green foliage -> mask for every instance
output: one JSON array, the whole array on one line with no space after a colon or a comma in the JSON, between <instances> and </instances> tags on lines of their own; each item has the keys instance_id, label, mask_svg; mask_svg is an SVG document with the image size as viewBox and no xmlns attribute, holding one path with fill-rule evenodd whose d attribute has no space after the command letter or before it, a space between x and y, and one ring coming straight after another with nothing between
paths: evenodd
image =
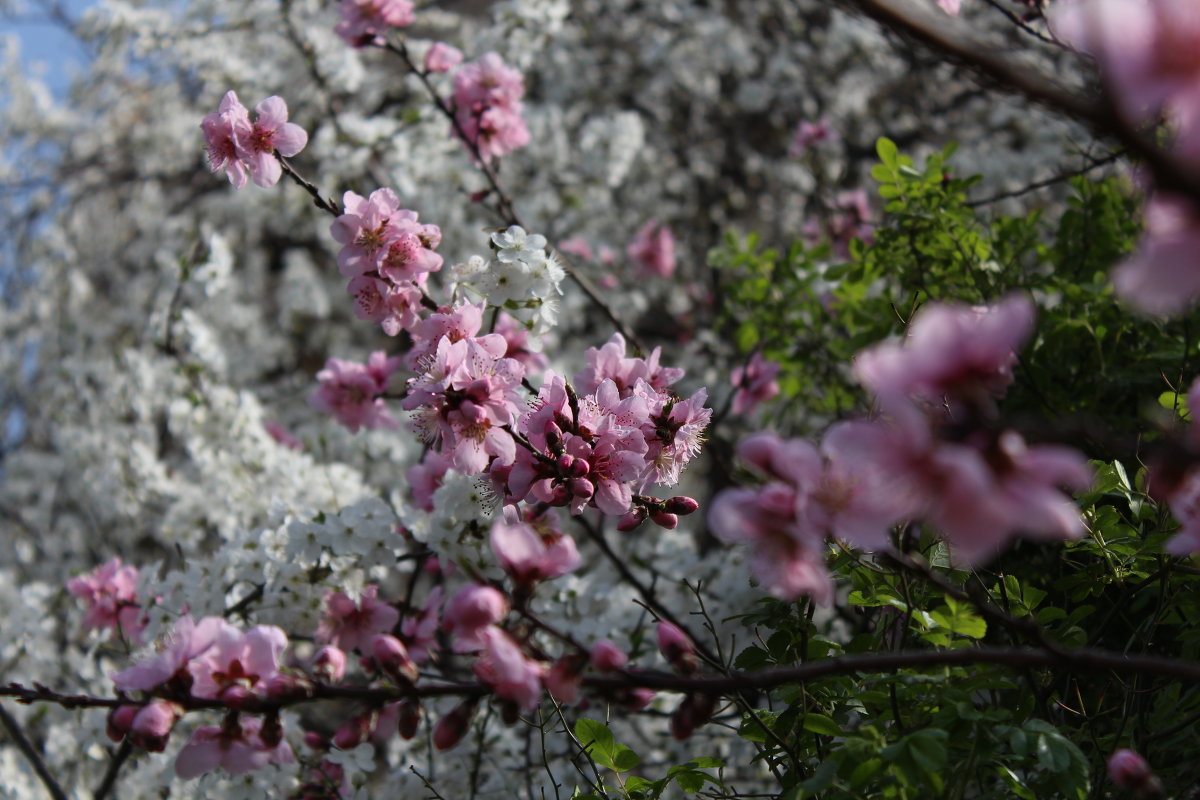
<instances>
[{"instance_id":1,"label":"green foliage","mask_svg":"<svg viewBox=\"0 0 1200 800\"><path fill-rule=\"evenodd\" d=\"M1163 544L1178 528L1166 509L1146 494L1140 448L1161 434L1161 424L1186 416L1186 392L1196 370L1197 343L1188 319L1170 323L1136 317L1113 297L1107 274L1132 249L1140 232L1137 200L1119 179L1072 179L1065 211L1006 216L967 201L975 180L955 177L950 147L919 165L882 139L873 171L884 210L871 241L852 244L849 259L836 259L829 244L769 247L755 235L731 236L710 257L722 275L723 329L747 356L757 350L782 365L783 398L772 420L783 435L817 434L831 418L863 413L866 401L846 368L857 351L902 332L926 301L993 302L1012 291L1030 292L1039 305L1039 320L1033 339L1020 354L1015 382L1000 405L1001 424L1016 426L1032 440L1067 441L1094 456L1095 485L1077 497L1089 534L1063 546L1021 542L981 570L956 570L944 545L926 528L897 532L896 548L924 563L948 585L939 586L890 558L836 550L827 565L847 590L835 616L815 613L810 604L765 601L741 618L752 638L732 659L732 667L748 671L792 666L811 660L896 650L1057 645L1200 660L1200 569L1164 554ZM1200 781L1195 751L1200 688L1184 682L1135 676L979 666L838 675L780 687L740 712L739 735L757 746L760 759L779 775L784 798L1084 798L1105 796L1104 760L1119 746L1141 748L1175 795Z\"/></svg>"}]
</instances>

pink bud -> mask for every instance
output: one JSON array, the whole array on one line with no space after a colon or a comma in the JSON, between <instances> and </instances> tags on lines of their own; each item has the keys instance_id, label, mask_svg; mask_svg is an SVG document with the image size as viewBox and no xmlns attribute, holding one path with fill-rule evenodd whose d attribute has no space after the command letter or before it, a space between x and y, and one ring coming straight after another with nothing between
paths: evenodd
<instances>
[{"instance_id":1,"label":"pink bud","mask_svg":"<svg viewBox=\"0 0 1200 800\"><path fill-rule=\"evenodd\" d=\"M266 696L273 700L291 700L311 696L312 685L307 679L299 678L294 675L283 673L278 673L269 678L266 684Z\"/></svg>"},{"instance_id":2,"label":"pink bud","mask_svg":"<svg viewBox=\"0 0 1200 800\"><path fill-rule=\"evenodd\" d=\"M671 731L674 738L681 741L689 738L696 729L708 722L715 710L716 704L715 698L709 695L699 694L689 694L671 716Z\"/></svg>"},{"instance_id":3,"label":"pink bud","mask_svg":"<svg viewBox=\"0 0 1200 800\"><path fill-rule=\"evenodd\" d=\"M244 708L247 702L254 700L256 696L252 691L241 685L233 685L223 689L217 698L230 709L238 710Z\"/></svg>"},{"instance_id":4,"label":"pink bud","mask_svg":"<svg viewBox=\"0 0 1200 800\"><path fill-rule=\"evenodd\" d=\"M129 732L130 739L133 744L151 752L161 752L165 749L171 730L184 711L178 704L162 700L154 700L142 708L133 719Z\"/></svg>"},{"instance_id":5,"label":"pink bud","mask_svg":"<svg viewBox=\"0 0 1200 800\"><path fill-rule=\"evenodd\" d=\"M626 513L620 518L617 525L617 529L622 532L628 532L635 529L646 519L647 513L644 507L638 506Z\"/></svg>"},{"instance_id":6,"label":"pink bud","mask_svg":"<svg viewBox=\"0 0 1200 800\"><path fill-rule=\"evenodd\" d=\"M576 478L582 478L588 475L590 471L590 463L586 460L581 458L574 461L569 471L570 476Z\"/></svg>"},{"instance_id":7,"label":"pink bud","mask_svg":"<svg viewBox=\"0 0 1200 800\"><path fill-rule=\"evenodd\" d=\"M675 514L663 512L657 512L651 516L651 520L656 524L666 529L671 530L675 529L678 524L678 518Z\"/></svg>"},{"instance_id":8,"label":"pink bud","mask_svg":"<svg viewBox=\"0 0 1200 800\"><path fill-rule=\"evenodd\" d=\"M303 735L304 744L311 749L318 752L323 752L329 749L329 741L322 735L314 731L306 731Z\"/></svg>"},{"instance_id":9,"label":"pink bud","mask_svg":"<svg viewBox=\"0 0 1200 800\"><path fill-rule=\"evenodd\" d=\"M665 503L664 507L667 512L681 516L689 515L694 512L699 508L699 504L695 499L685 496L676 496L668 499Z\"/></svg>"},{"instance_id":10,"label":"pink bud","mask_svg":"<svg viewBox=\"0 0 1200 800\"><path fill-rule=\"evenodd\" d=\"M109 738L115 742L122 741L132 726L134 719L143 708L135 705L121 705L110 711L107 719L106 732Z\"/></svg>"},{"instance_id":11,"label":"pink bud","mask_svg":"<svg viewBox=\"0 0 1200 800\"><path fill-rule=\"evenodd\" d=\"M411 698L406 698L398 703L398 733L404 740L410 740L414 738L419 729L421 710L419 703Z\"/></svg>"},{"instance_id":12,"label":"pink bud","mask_svg":"<svg viewBox=\"0 0 1200 800\"><path fill-rule=\"evenodd\" d=\"M612 672L624 669L628 662L627 655L608 639L601 639L593 645L590 653L591 663L598 670L604 672Z\"/></svg>"},{"instance_id":13,"label":"pink bud","mask_svg":"<svg viewBox=\"0 0 1200 800\"><path fill-rule=\"evenodd\" d=\"M1154 777L1151 768L1141 755L1130 749L1119 749L1112 754L1107 763L1109 775L1113 782L1120 788L1132 790L1142 789Z\"/></svg>"},{"instance_id":14,"label":"pink bud","mask_svg":"<svg viewBox=\"0 0 1200 800\"><path fill-rule=\"evenodd\" d=\"M639 711L647 707L654 698L655 694L654 690L644 687L640 687L632 690L627 704L629 709L633 711Z\"/></svg>"},{"instance_id":15,"label":"pink bud","mask_svg":"<svg viewBox=\"0 0 1200 800\"><path fill-rule=\"evenodd\" d=\"M332 740L333 745L342 750L352 749L365 740L369 734L371 725L370 714L354 716L349 719L339 727Z\"/></svg>"},{"instance_id":16,"label":"pink bud","mask_svg":"<svg viewBox=\"0 0 1200 800\"><path fill-rule=\"evenodd\" d=\"M397 681L412 684L416 682L418 675L417 667L409 657L407 649L400 640L389 634L382 634L374 637L372 641L372 651L377 667L383 672Z\"/></svg>"},{"instance_id":17,"label":"pink bud","mask_svg":"<svg viewBox=\"0 0 1200 800\"><path fill-rule=\"evenodd\" d=\"M433 737L433 742L436 749L442 751L450 749L457 745L466 734L471 719L475 710L475 701L467 701L453 709L440 720L434 728Z\"/></svg>"},{"instance_id":18,"label":"pink bud","mask_svg":"<svg viewBox=\"0 0 1200 800\"><path fill-rule=\"evenodd\" d=\"M338 683L344 678L346 667L346 654L339 647L328 645L323 647L314 655L312 663L312 674L319 680L329 683Z\"/></svg>"},{"instance_id":19,"label":"pink bud","mask_svg":"<svg viewBox=\"0 0 1200 800\"><path fill-rule=\"evenodd\" d=\"M657 626L657 643L660 650L666 659L682 673L689 674L697 669L698 663L693 644L687 636L675 625L666 621L660 621Z\"/></svg>"},{"instance_id":20,"label":"pink bud","mask_svg":"<svg viewBox=\"0 0 1200 800\"><path fill-rule=\"evenodd\" d=\"M569 454L564 453L557 458L557 465L561 471L569 471L572 467L576 459Z\"/></svg>"},{"instance_id":21,"label":"pink bud","mask_svg":"<svg viewBox=\"0 0 1200 800\"><path fill-rule=\"evenodd\" d=\"M580 478L570 480L569 485L571 493L575 496L585 500L589 499L593 496L595 489L594 485L590 481Z\"/></svg>"}]
</instances>

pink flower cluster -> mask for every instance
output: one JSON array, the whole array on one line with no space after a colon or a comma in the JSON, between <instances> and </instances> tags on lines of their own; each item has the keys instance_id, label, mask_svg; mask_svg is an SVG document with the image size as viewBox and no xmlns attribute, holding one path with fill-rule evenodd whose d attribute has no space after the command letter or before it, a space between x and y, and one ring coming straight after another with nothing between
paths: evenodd
<instances>
[{"instance_id":1,"label":"pink flower cluster","mask_svg":"<svg viewBox=\"0 0 1200 800\"><path fill-rule=\"evenodd\" d=\"M309 398L310 405L319 412L331 414L352 432L356 432L361 428L397 428L397 423L390 415L383 399L390 376L401 366L402 359L387 357L383 351L375 351L366 364L331 358L317 375L320 388Z\"/></svg>"},{"instance_id":2,"label":"pink flower cluster","mask_svg":"<svg viewBox=\"0 0 1200 800\"><path fill-rule=\"evenodd\" d=\"M668 278L672 276L676 268L675 239L669 227L654 220L649 220L639 229L626 251L628 256L637 268L638 277L655 277Z\"/></svg>"},{"instance_id":3,"label":"pink flower cluster","mask_svg":"<svg viewBox=\"0 0 1200 800\"><path fill-rule=\"evenodd\" d=\"M454 91L453 100L456 120L469 147L477 149L479 157L486 163L494 157L503 156L527 145L531 137L521 115L524 80L519 70L506 65L498 54L489 51L476 61L465 64L454 75ZM452 130L452 135L457 135L458 130Z\"/></svg>"},{"instance_id":4,"label":"pink flower cluster","mask_svg":"<svg viewBox=\"0 0 1200 800\"><path fill-rule=\"evenodd\" d=\"M679 515L695 511L695 502L685 497L660 502L639 494L652 484L668 486L677 483L683 467L698 454L712 411L703 405L708 394L703 388L685 400L676 399L667 389L683 375L682 370L660 366L658 348L647 359L626 357L625 339L616 333L602 348L587 350L588 366L576 376L573 388L560 376L549 372L533 409L522 415L516 431L525 446L517 450L514 461L493 463L490 476L511 504L526 500L567 507L576 515L590 504L607 514L622 516L621 527L630 530L649 516L659 525L673 529Z\"/></svg>"},{"instance_id":5,"label":"pink flower cluster","mask_svg":"<svg viewBox=\"0 0 1200 800\"><path fill-rule=\"evenodd\" d=\"M490 458L495 458L499 466L512 465L517 447L508 428L516 421L524 405L519 392L525 369L517 360L505 357L509 345L499 333L453 339L450 335L442 335L432 353L422 358L422 372L409 381L403 408L417 411L418 431L431 443L436 442L455 468L465 474L476 474L486 469Z\"/></svg>"},{"instance_id":6,"label":"pink flower cluster","mask_svg":"<svg viewBox=\"0 0 1200 800\"><path fill-rule=\"evenodd\" d=\"M1084 457L1072 449L1050 445L1027 445L1019 433L984 425L994 411L994 395L1012 380L1013 350L1028 337L1034 313L1029 299L1015 295L990 308L930 304L913 317L906 343L882 343L860 354L855 373L876 396L887 417L839 423L828 429L819 449L803 439L784 441L770 433L759 433L740 443L739 457L767 479L762 487L725 490L714 500L709 518L715 533L726 541L751 545L751 568L760 581L782 598L807 594L824 603L832 602L833 587L823 565L824 540L831 537L870 551L888 547L890 527L903 520L926 520L946 537L958 564L975 564L991 558L1017 533L1044 539L1075 538L1085 531L1077 506L1058 487L1087 488L1092 477Z\"/></svg>"},{"instance_id":7,"label":"pink flower cluster","mask_svg":"<svg viewBox=\"0 0 1200 800\"><path fill-rule=\"evenodd\" d=\"M1108 91L1118 110L1135 126L1154 122L1165 115L1173 130L1173 148L1185 163L1200 168L1200 15L1191 0L1066 0L1056 5L1050 17L1055 33L1075 48L1093 55L1100 64ZM1112 278L1119 293L1141 311L1167 316L1183 312L1200 294L1200 271L1193 256L1200 241L1200 211L1192 200L1160 194L1150 200L1146 212L1147 231L1137 254L1120 266Z\"/></svg>"},{"instance_id":8,"label":"pink flower cluster","mask_svg":"<svg viewBox=\"0 0 1200 800\"><path fill-rule=\"evenodd\" d=\"M273 693L278 682L287 680L280 672L280 658L287 645L287 636L276 626L257 626L244 632L219 617L206 617L197 622L186 616L179 618L172 633L139 663L111 676L115 685L124 692L142 691L168 694L180 700L215 700L234 710ZM277 716L262 720L234 715L221 726L199 726L176 758L176 773L186 779L221 766L233 775L274 763L290 763L294 758L290 747L283 739ZM163 750L171 730L183 711L182 706L156 699L141 708L135 705L117 707L110 719L110 731L118 740L127 734L139 745L154 750Z\"/></svg>"},{"instance_id":9,"label":"pink flower cluster","mask_svg":"<svg viewBox=\"0 0 1200 800\"><path fill-rule=\"evenodd\" d=\"M334 29L337 34L351 46L358 48L382 44L382 36L389 28L409 26L414 21L414 6L410 0L339 0L338 12L341 19Z\"/></svg>"},{"instance_id":10,"label":"pink flower cluster","mask_svg":"<svg viewBox=\"0 0 1200 800\"><path fill-rule=\"evenodd\" d=\"M229 90L222 100L218 111L204 117L201 126L206 138L209 162L213 173L225 169L231 183L238 189L244 187L249 176L258 186L267 187L275 185L282 175L282 168L275 154L287 157L294 156L307 145L307 133L298 125L288 122L288 110L285 102L277 96L268 97L256 106L257 120L251 124L248 110L240 103L235 92Z\"/></svg>"},{"instance_id":11,"label":"pink flower cluster","mask_svg":"<svg viewBox=\"0 0 1200 800\"><path fill-rule=\"evenodd\" d=\"M441 241L441 231L437 225L419 223L417 212L400 209L398 196L390 189L381 187L366 198L352 192L345 192L344 199L345 212L331 224L332 237L341 244L337 259L341 274L350 279L347 289L356 299L355 313L359 318L379 323L390 337L417 324L423 296L422 288L429 274L441 269L444 260L435 251Z\"/></svg>"},{"instance_id":12,"label":"pink flower cluster","mask_svg":"<svg viewBox=\"0 0 1200 800\"><path fill-rule=\"evenodd\" d=\"M139 642L143 626L137 594L138 571L134 566L123 565L120 558L115 557L87 574L71 579L66 586L68 593L85 601L88 609L82 624L88 628L108 628L119 630L121 634L134 642Z\"/></svg>"}]
</instances>

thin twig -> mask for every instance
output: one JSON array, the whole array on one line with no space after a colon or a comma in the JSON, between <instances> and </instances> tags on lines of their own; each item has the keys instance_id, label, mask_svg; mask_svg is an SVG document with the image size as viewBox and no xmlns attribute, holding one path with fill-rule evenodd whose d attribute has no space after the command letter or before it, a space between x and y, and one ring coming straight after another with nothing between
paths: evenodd
<instances>
[{"instance_id":1,"label":"thin twig","mask_svg":"<svg viewBox=\"0 0 1200 800\"><path fill-rule=\"evenodd\" d=\"M111 760L100 784L95 791L93 800L104 800L116 785L116 780L120 769L133 753L133 745L126 739Z\"/></svg>"},{"instance_id":2,"label":"thin twig","mask_svg":"<svg viewBox=\"0 0 1200 800\"><path fill-rule=\"evenodd\" d=\"M19 722L0 704L0 722L15 742L18 748L30 763L38 777L54 800L68 800L67 795L50 772L40 755L25 735L21 728Z\"/></svg>"}]
</instances>

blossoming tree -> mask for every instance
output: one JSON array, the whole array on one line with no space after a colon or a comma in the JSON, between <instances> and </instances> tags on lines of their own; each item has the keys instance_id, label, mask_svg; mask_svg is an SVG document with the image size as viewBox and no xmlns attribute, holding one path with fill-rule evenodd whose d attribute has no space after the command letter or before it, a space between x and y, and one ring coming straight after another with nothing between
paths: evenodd
<instances>
[{"instance_id":1,"label":"blossoming tree","mask_svg":"<svg viewBox=\"0 0 1200 800\"><path fill-rule=\"evenodd\" d=\"M1200 190L1195 112L1200 26L1185 0L849 0L843 2L516 0L418 5L406 0L141 5L109 0L77 18L51 7L90 57L67 98L55 99L22 73L15 45L7 45L3 214L0 487L0 611L0 791L9 796L658 798L664 796L830 798L1183 796L1200 778L1191 753L1200 704L1196 651L1200 395L1190 310L1200 290L1192 249Z\"/></svg>"}]
</instances>

